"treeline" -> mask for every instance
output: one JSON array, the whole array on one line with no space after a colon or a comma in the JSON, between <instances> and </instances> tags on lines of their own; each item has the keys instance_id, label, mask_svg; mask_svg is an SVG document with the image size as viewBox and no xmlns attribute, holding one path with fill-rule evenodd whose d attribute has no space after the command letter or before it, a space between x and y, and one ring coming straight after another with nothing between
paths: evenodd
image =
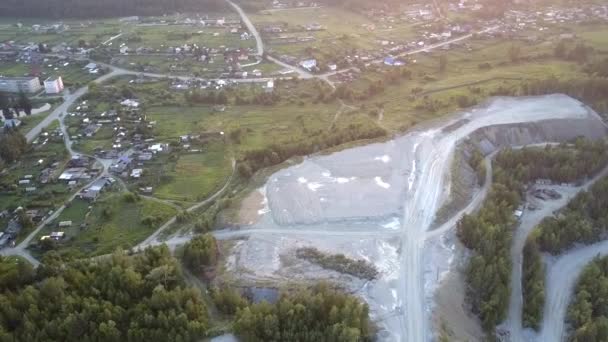
<instances>
[{"instance_id":1,"label":"treeline","mask_svg":"<svg viewBox=\"0 0 608 342\"><path fill-rule=\"evenodd\" d=\"M496 325L504 319L508 307L510 292L511 262L509 253L512 239L512 230L515 225L514 212L521 202L526 184L540 178L549 179L554 175L562 173L552 173L556 168L564 166L564 155L573 154L576 158L566 158L573 168L585 168L587 158L601 159L597 156L577 149L589 146L589 142L579 141L571 147L567 145L552 148L538 149L505 150L498 154L494 163L493 176L494 182L487 199L477 214L464 216L457 225L457 234L465 246L475 252L469 261L466 271L467 289L467 298L473 312L479 316L486 331L492 331ZM590 175L582 171L577 176L584 177ZM592 173L596 169L582 169ZM564 151L553 151L557 149Z\"/></svg>"},{"instance_id":2,"label":"treeline","mask_svg":"<svg viewBox=\"0 0 608 342\"><path fill-rule=\"evenodd\" d=\"M213 91L193 90L184 94L186 102L191 105L196 104L226 105L230 103L231 101L225 91L221 91L217 92ZM236 105L274 105L280 100L280 96L277 92L269 93L263 92L246 97L236 93L232 102Z\"/></svg>"},{"instance_id":3,"label":"treeline","mask_svg":"<svg viewBox=\"0 0 608 342\"><path fill-rule=\"evenodd\" d=\"M575 141L573 146L566 144L555 146L548 145L544 148L524 148L516 150L508 149L503 151L496 156L496 163L502 168L514 173L514 178L525 184L537 179L546 178L562 183L570 183L587 178L595 174L602 168L608 164L608 143L603 140L592 141L587 139L580 138Z\"/></svg>"},{"instance_id":4,"label":"treeline","mask_svg":"<svg viewBox=\"0 0 608 342\"><path fill-rule=\"evenodd\" d=\"M522 294L524 299L523 304L523 311L522 322L523 326L537 330L540 326L542 319L542 313L544 308L545 298L544 287L545 269L539 248L535 240L532 238L527 241L523 251L522 280Z\"/></svg>"},{"instance_id":5,"label":"treeline","mask_svg":"<svg viewBox=\"0 0 608 342\"><path fill-rule=\"evenodd\" d=\"M27 141L24 135L13 128L6 127L3 132L0 132L0 166L8 164L13 162L17 160L27 151L28 147Z\"/></svg>"},{"instance_id":6,"label":"treeline","mask_svg":"<svg viewBox=\"0 0 608 342\"><path fill-rule=\"evenodd\" d=\"M362 279L373 280L378 276L378 272L374 266L374 265L364 260L357 260L349 258L342 254L327 254L322 252L315 248L300 248L296 250L296 256L301 259L303 259L327 269L351 275Z\"/></svg>"},{"instance_id":7,"label":"treeline","mask_svg":"<svg viewBox=\"0 0 608 342\"><path fill-rule=\"evenodd\" d=\"M606 294L608 294L608 257L596 258L593 262L586 266L579 279L575 289L575 295L569 306L567 319L572 331L569 337L569 341L578 342L589 341L591 342L608 341L608 298Z\"/></svg>"},{"instance_id":8,"label":"treeline","mask_svg":"<svg viewBox=\"0 0 608 342\"><path fill-rule=\"evenodd\" d=\"M583 102L589 104L598 112L608 112L608 78L593 77L588 78L572 79L566 79L550 78L542 80L533 80L525 82L518 87L512 88L499 87L496 91L492 92L491 95L510 96L533 96L550 94L555 93L562 93L578 99Z\"/></svg>"},{"instance_id":9,"label":"treeline","mask_svg":"<svg viewBox=\"0 0 608 342\"><path fill-rule=\"evenodd\" d=\"M320 132L305 141L300 141L282 144L283 145L272 145L266 148L255 150L246 151L243 156L239 161L238 171L241 176L248 178L257 171L266 167L277 165L292 157L307 155L349 142L367 139L373 139L387 136L387 132L383 129L377 126L365 127L361 124L350 124L347 128L332 132Z\"/></svg>"},{"instance_id":10,"label":"treeline","mask_svg":"<svg viewBox=\"0 0 608 342\"><path fill-rule=\"evenodd\" d=\"M19 112L22 111L27 115L31 115L32 110L33 106L30 99L22 92L15 97L8 94L0 93L0 109L2 112L2 116L6 119L12 119L17 116L19 116Z\"/></svg>"},{"instance_id":11,"label":"treeline","mask_svg":"<svg viewBox=\"0 0 608 342\"><path fill-rule=\"evenodd\" d=\"M244 342L289 341L333 341L348 342L355 341L364 342L373 340L373 333L369 317L369 307L356 298L334 289L322 282L310 290L301 290L291 294L284 293L274 305L264 302L246 307L237 311L234 327L236 333Z\"/></svg>"},{"instance_id":12,"label":"treeline","mask_svg":"<svg viewBox=\"0 0 608 342\"><path fill-rule=\"evenodd\" d=\"M215 12L229 9L225 1L219 0L173 0L169 1L163 0L92 0L3 0L0 4L0 15L10 17L63 18L69 18L73 17L82 18L123 17L137 15L147 16L168 14L178 12Z\"/></svg>"},{"instance_id":13,"label":"treeline","mask_svg":"<svg viewBox=\"0 0 608 342\"><path fill-rule=\"evenodd\" d=\"M590 244L605 239L608 235L608 177L604 177L592 186L590 191L578 194L558 216L545 219L538 227L539 232L538 241L541 250L556 255L564 252L572 248L577 244Z\"/></svg>"},{"instance_id":14,"label":"treeline","mask_svg":"<svg viewBox=\"0 0 608 342\"><path fill-rule=\"evenodd\" d=\"M206 307L198 290L184 287L179 265L166 247L145 250L142 254L131 257L119 252L104 260L65 261L52 252L47 254L36 271L27 266L18 266L19 276L11 275L12 280L6 281L7 273L0 274L0 340L5 341L198 341L205 335L209 326Z\"/></svg>"}]
</instances>

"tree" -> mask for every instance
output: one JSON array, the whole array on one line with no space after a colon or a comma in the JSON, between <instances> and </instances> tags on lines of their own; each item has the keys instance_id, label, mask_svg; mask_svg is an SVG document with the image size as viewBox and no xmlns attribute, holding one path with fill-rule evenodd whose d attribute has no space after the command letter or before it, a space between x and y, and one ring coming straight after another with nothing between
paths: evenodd
<instances>
[{"instance_id":1,"label":"tree","mask_svg":"<svg viewBox=\"0 0 608 342\"><path fill-rule=\"evenodd\" d=\"M0 158L4 160L5 162L10 163L16 160L26 151L27 147L27 141L25 137L19 132L13 129L9 129L6 133L0 136Z\"/></svg>"},{"instance_id":2,"label":"tree","mask_svg":"<svg viewBox=\"0 0 608 342\"><path fill-rule=\"evenodd\" d=\"M560 40L560 42L558 43L554 49L554 56L561 59L565 58L567 53L566 47L566 43L564 40Z\"/></svg>"},{"instance_id":3,"label":"tree","mask_svg":"<svg viewBox=\"0 0 608 342\"><path fill-rule=\"evenodd\" d=\"M25 93L21 92L20 91L18 98L18 108L24 111L27 116L31 115L32 111L32 104L30 100L26 95Z\"/></svg>"},{"instance_id":4,"label":"tree","mask_svg":"<svg viewBox=\"0 0 608 342\"><path fill-rule=\"evenodd\" d=\"M516 63L519 62L521 55L521 47L518 45L514 44L509 47L508 54L509 58L512 63Z\"/></svg>"},{"instance_id":5,"label":"tree","mask_svg":"<svg viewBox=\"0 0 608 342\"><path fill-rule=\"evenodd\" d=\"M193 239L188 243L184 247L183 260L188 268L195 272L199 272L205 268L215 266L217 262L218 252L216 239L212 235L207 233Z\"/></svg>"},{"instance_id":6,"label":"tree","mask_svg":"<svg viewBox=\"0 0 608 342\"><path fill-rule=\"evenodd\" d=\"M3 113L4 118L7 119L11 119L6 116L9 115L10 115L10 100L7 94L0 92L0 109Z\"/></svg>"},{"instance_id":7,"label":"tree","mask_svg":"<svg viewBox=\"0 0 608 342\"><path fill-rule=\"evenodd\" d=\"M447 56L444 54L439 57L439 71L440 73L444 73L446 71L448 62Z\"/></svg>"}]
</instances>

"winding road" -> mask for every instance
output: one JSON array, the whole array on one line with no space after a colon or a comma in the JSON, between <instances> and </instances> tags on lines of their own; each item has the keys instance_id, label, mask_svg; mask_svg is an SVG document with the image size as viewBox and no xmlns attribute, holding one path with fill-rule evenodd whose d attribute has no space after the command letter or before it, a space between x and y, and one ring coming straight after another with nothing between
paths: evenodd
<instances>
[{"instance_id":1,"label":"winding road","mask_svg":"<svg viewBox=\"0 0 608 342\"><path fill-rule=\"evenodd\" d=\"M512 341L525 341L522 325L523 302L522 283L523 249L530 234L534 229L544 218L565 207L573 197L582 191L586 191L599 180L608 175L608 166L599 173L580 187L560 187L559 192L563 195L560 199L543 202L543 209L533 211L526 208L520 224L515 233L511 250L512 267L511 286L511 293L507 324ZM584 265L592 259L587 252L575 251L561 256L558 262L550 266L545 283L547 287L546 296L547 300L544 310L544 319L542 333L538 341L561 341L558 337L563 335L563 324L565 320L565 311L568 304L572 289L572 285L578 277L573 276L574 272L566 272L559 268L563 264L572 268L576 265ZM601 243L592 247L582 248L583 251L589 248L595 252ZM605 248L605 253L608 253L608 248Z\"/></svg>"},{"instance_id":2,"label":"winding road","mask_svg":"<svg viewBox=\"0 0 608 342\"><path fill-rule=\"evenodd\" d=\"M546 300L544 310L544 314L541 331L537 341L554 341L558 342L565 341L567 337L565 333L565 323L567 311L574 289L574 287L584 267L592 261L597 256L603 257L608 255L608 239L601 242L578 249L563 255L558 258L556 262L549 265L545 281L546 285Z\"/></svg>"}]
</instances>

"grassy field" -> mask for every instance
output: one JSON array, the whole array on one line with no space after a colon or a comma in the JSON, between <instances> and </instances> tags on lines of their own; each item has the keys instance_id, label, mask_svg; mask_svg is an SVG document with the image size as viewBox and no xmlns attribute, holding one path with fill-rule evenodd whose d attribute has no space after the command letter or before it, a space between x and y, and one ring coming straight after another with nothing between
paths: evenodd
<instances>
[{"instance_id":1,"label":"grassy field","mask_svg":"<svg viewBox=\"0 0 608 342\"><path fill-rule=\"evenodd\" d=\"M70 45L77 45L80 40L83 40L89 44L95 46L115 35L120 31L121 26L118 20L83 21L69 20L62 22L71 28L61 33L48 33L42 30L36 32L31 25L41 25L43 26L56 24L58 22L42 19L14 19L2 18L0 21L0 41L13 41L18 44L36 43L44 43L51 46L63 43ZM22 24L21 28L15 26L18 22Z\"/></svg>"},{"instance_id":2,"label":"grassy field","mask_svg":"<svg viewBox=\"0 0 608 342\"><path fill-rule=\"evenodd\" d=\"M412 80L403 80L397 85L388 85L382 93L364 101L355 101L355 105L371 108L377 103L384 105L382 126L396 132L402 131L415 124L460 109L456 99L464 95L474 103L485 100L491 93L500 88L511 88L526 80L543 79L554 77L562 79L578 78L585 75L580 64L572 61L566 61L552 57L557 41L553 40L538 44L489 40L469 40L465 45L452 49L448 52L436 51L411 57L407 67L412 73ZM596 50L594 58L599 58L604 54L601 50L603 37L598 32L608 33L608 26L594 26L580 32L579 37L589 46L593 46ZM378 71L364 72L359 79L348 86L362 92L372 83L385 77L383 73L390 73L391 68L381 67ZM509 58L509 51L514 45L520 46L520 61L514 62ZM444 72L439 71L439 59L441 55L447 56L447 66ZM479 68L483 63L488 63L489 68ZM433 108L429 108L428 103L433 103ZM577 44L572 41L571 48Z\"/></svg>"},{"instance_id":3,"label":"grassy field","mask_svg":"<svg viewBox=\"0 0 608 342\"><path fill-rule=\"evenodd\" d=\"M199 26L187 25L158 25L156 26L130 26L127 33L122 36L111 43L111 46L117 49L120 45L125 44L130 48L145 47L155 49L165 49L171 47L181 46L185 44L195 44L202 47L217 48L229 47L234 48L251 48L255 46L255 40L251 39L247 40L241 40L239 35L231 33L228 28L208 28Z\"/></svg>"},{"instance_id":4,"label":"grassy field","mask_svg":"<svg viewBox=\"0 0 608 342\"><path fill-rule=\"evenodd\" d=\"M117 248L129 248L142 241L153 232L163 223L176 214L176 210L172 207L158 202L142 199L136 202L125 201L123 195L111 193L92 204L81 200L74 200L68 208L52 223L38 234L35 240L39 240L41 236L48 235L54 231L63 231L67 234L63 241L56 245L61 252L88 255L99 255L113 252ZM58 228L56 224L62 221L72 221L72 226L67 228ZM145 222L147 218L151 222Z\"/></svg>"},{"instance_id":5,"label":"grassy field","mask_svg":"<svg viewBox=\"0 0 608 342\"><path fill-rule=\"evenodd\" d=\"M114 61L114 64L129 69L140 71L144 70L148 72L173 74L178 75L194 75L212 77L219 77L227 65L222 56L218 56L208 63L195 61L190 57L162 56L153 56L131 55L129 56L117 56Z\"/></svg>"},{"instance_id":6,"label":"grassy field","mask_svg":"<svg viewBox=\"0 0 608 342\"><path fill-rule=\"evenodd\" d=\"M61 76L65 86L68 87L85 84L100 76L90 74L83 69L83 66L87 63L79 62L70 62L66 67L65 62L48 62L35 67L29 64L10 62L0 63L0 75L8 77L18 77L31 75L34 70L40 71L40 80L43 81L47 78L53 76Z\"/></svg>"},{"instance_id":7,"label":"grassy field","mask_svg":"<svg viewBox=\"0 0 608 342\"><path fill-rule=\"evenodd\" d=\"M389 25L380 25L361 15L345 9L330 7L322 7L322 8L273 11L264 11L250 17L259 28L268 24L287 24L288 33L298 37L309 36L315 37L316 41L293 44L280 44L278 40L271 40L272 36L268 37L270 41L269 46L273 52L280 55L285 54L300 57L305 57L309 55L308 51L313 51L317 58L330 60L330 56L342 54L353 49L373 50L380 47L380 41L404 42L415 38L415 26L399 22ZM319 31L303 31L299 26L305 26L314 23L321 25L325 30ZM326 56L324 59L319 56Z\"/></svg>"},{"instance_id":8,"label":"grassy field","mask_svg":"<svg viewBox=\"0 0 608 342\"><path fill-rule=\"evenodd\" d=\"M231 172L231 165L229 155L226 150L226 145L222 143L217 143L206 146L204 153L188 154L181 155L175 164L173 164L166 174L170 179L169 183L164 183L157 188L155 192L155 196L162 199L173 200L183 202L194 202L202 200L214 191L219 189L225 182L227 177Z\"/></svg>"}]
</instances>

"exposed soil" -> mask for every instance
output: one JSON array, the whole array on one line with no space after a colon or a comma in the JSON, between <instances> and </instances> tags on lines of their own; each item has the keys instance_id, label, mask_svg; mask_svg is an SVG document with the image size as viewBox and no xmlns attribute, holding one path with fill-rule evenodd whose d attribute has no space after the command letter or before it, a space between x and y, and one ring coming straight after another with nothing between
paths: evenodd
<instances>
[{"instance_id":1,"label":"exposed soil","mask_svg":"<svg viewBox=\"0 0 608 342\"><path fill-rule=\"evenodd\" d=\"M465 282L463 274L459 271L454 271L449 273L440 284L435 295L435 300L436 306L433 315L433 322L436 327L444 327L450 341L482 341L484 335L479 320L466 309L465 302Z\"/></svg>"},{"instance_id":2,"label":"exposed soil","mask_svg":"<svg viewBox=\"0 0 608 342\"><path fill-rule=\"evenodd\" d=\"M264 202L264 196L260 190L253 191L242 201L240 209L238 213L238 221L235 223L238 225L252 225L258 223L260 218L260 212L264 210L265 207Z\"/></svg>"}]
</instances>

